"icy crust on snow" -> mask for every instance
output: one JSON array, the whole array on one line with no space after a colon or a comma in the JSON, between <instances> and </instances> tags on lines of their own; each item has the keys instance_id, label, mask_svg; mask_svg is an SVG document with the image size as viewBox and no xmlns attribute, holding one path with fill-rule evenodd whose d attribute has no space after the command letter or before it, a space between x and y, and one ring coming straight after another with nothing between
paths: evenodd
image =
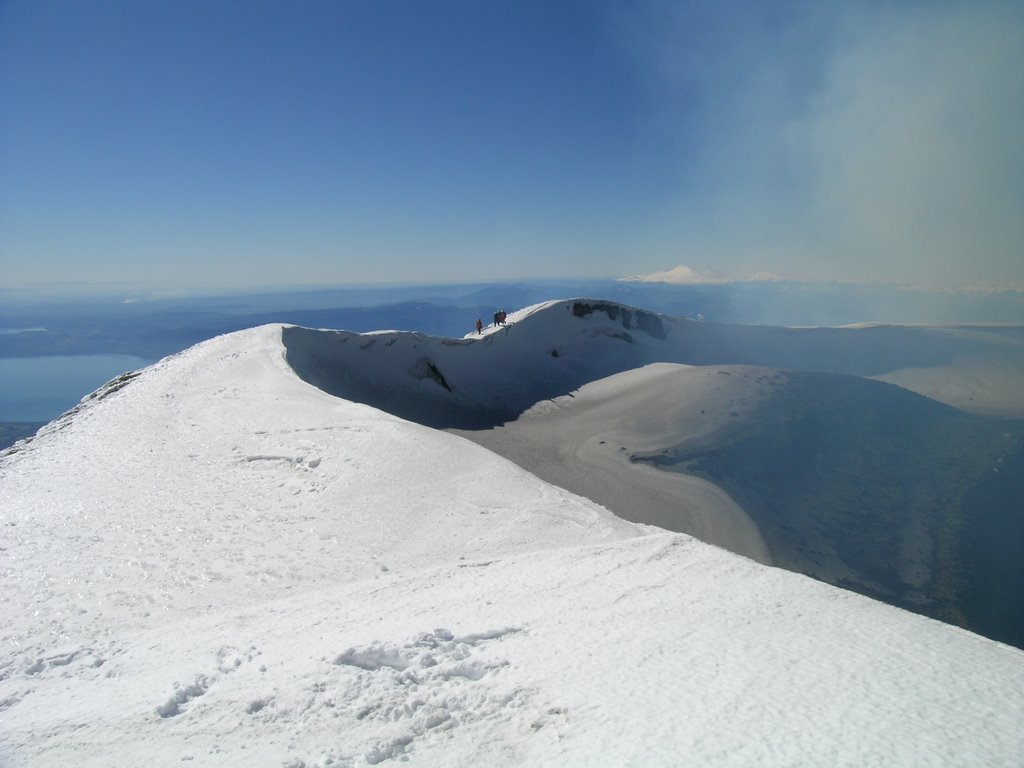
<instances>
[{"instance_id":1,"label":"icy crust on snow","mask_svg":"<svg viewBox=\"0 0 1024 768\"><path fill-rule=\"evenodd\" d=\"M31 765L351 766L402 763L413 765L738 766L822 765L1018 766L1024 754L1023 717L1024 653L788 572L773 570L673 533L595 545L453 564L306 592L246 610L182 621L173 628L123 633L103 645L109 659L99 668L82 661L5 681L4 740L11 754Z\"/></svg>"}]
</instances>

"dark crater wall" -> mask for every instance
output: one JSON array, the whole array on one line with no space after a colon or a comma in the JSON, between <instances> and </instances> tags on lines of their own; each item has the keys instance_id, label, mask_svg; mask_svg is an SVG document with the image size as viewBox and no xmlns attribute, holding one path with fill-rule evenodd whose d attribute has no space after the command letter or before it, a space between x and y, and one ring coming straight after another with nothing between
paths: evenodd
<instances>
[{"instance_id":1,"label":"dark crater wall","mask_svg":"<svg viewBox=\"0 0 1024 768\"><path fill-rule=\"evenodd\" d=\"M701 476L728 490L759 526L774 563L1024 648L1024 427L1023 421L978 418L890 385L852 377L790 371L789 380L747 420L664 451L636 455L633 460Z\"/></svg>"}]
</instances>

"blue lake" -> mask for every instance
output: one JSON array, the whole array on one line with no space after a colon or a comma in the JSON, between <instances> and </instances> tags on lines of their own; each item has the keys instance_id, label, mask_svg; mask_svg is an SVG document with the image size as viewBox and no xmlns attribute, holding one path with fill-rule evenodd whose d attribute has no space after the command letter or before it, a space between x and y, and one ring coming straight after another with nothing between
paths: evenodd
<instances>
[{"instance_id":1,"label":"blue lake","mask_svg":"<svg viewBox=\"0 0 1024 768\"><path fill-rule=\"evenodd\" d=\"M148 366L152 361L128 355L103 354L99 355L53 356L21 358L0 358L0 421L50 421L75 405L85 396L109 380L125 372Z\"/></svg>"}]
</instances>

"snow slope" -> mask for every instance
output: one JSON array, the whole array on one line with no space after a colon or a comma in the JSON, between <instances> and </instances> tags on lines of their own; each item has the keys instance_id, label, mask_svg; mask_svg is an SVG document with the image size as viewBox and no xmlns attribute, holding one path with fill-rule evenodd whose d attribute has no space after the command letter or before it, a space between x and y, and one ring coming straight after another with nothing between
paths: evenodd
<instances>
[{"instance_id":1,"label":"snow slope","mask_svg":"<svg viewBox=\"0 0 1024 768\"><path fill-rule=\"evenodd\" d=\"M637 529L597 507L556 488L462 440L328 396L298 380L283 360L280 327L268 326L213 340L158 364L109 394L102 392L73 416L57 421L4 459L0 506L5 511L10 569L3 592L6 603L46 618L5 637L31 655L45 654L53 637L70 639L103 631L113 622L148 628L185 614L242 607L307 589L372 577L379 572L453 561L464 555L484 557L634 535ZM460 523L465 518L487 521L476 530Z\"/></svg>"},{"instance_id":2,"label":"snow slope","mask_svg":"<svg viewBox=\"0 0 1024 768\"><path fill-rule=\"evenodd\" d=\"M702 367L656 363L588 383L569 395L537 403L517 419L490 430L458 430L454 431L505 457L546 480L595 500L624 518L682 532L769 565L771 557L757 526L731 497L719 487L696 476L664 471L634 460L639 453L655 451L713 433L745 417L778 385L760 370L729 366Z\"/></svg>"},{"instance_id":3,"label":"snow slope","mask_svg":"<svg viewBox=\"0 0 1024 768\"><path fill-rule=\"evenodd\" d=\"M175 765L336 766L406 762L413 765L1020 765L1024 758L1024 653L791 573L768 568L689 538L626 522L468 442L329 395L303 381L288 367L281 326L269 326L214 339L104 388L78 410L0 456L0 765L47 766Z\"/></svg>"},{"instance_id":4,"label":"snow slope","mask_svg":"<svg viewBox=\"0 0 1024 768\"><path fill-rule=\"evenodd\" d=\"M594 381L567 395L537 403L512 422L488 430L453 430L554 484L592 499L624 518L688 534L764 563L787 568L1024 648L1024 577L1020 557L1024 528L1020 500L1024 487L1024 422L971 415L898 387L860 377L743 366L692 366L657 363Z\"/></svg>"}]
</instances>

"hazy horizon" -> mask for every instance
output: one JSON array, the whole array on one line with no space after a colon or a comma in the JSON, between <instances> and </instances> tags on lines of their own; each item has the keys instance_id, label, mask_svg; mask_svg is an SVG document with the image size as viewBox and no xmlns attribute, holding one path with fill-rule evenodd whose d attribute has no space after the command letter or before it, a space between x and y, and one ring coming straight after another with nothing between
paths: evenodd
<instances>
[{"instance_id":1,"label":"hazy horizon","mask_svg":"<svg viewBox=\"0 0 1024 768\"><path fill-rule=\"evenodd\" d=\"M524 285L634 282L648 286L695 287L706 285L721 285L786 283L794 285L892 289L902 291L955 295L1024 294L1024 285L1014 281L994 282L960 280L945 283L917 281L856 279L806 279L782 276L722 275L720 279L688 282L654 279L638 279L633 275L562 275L544 276L524 275L514 279L483 279L467 276L461 279L298 282L253 282L207 283L126 281L92 282L35 282L12 285L0 285L0 297L39 301L113 299L129 303L182 299L225 298L273 293L297 294L338 291L365 292L391 290ZM652 276L672 269L658 269Z\"/></svg>"}]
</instances>

